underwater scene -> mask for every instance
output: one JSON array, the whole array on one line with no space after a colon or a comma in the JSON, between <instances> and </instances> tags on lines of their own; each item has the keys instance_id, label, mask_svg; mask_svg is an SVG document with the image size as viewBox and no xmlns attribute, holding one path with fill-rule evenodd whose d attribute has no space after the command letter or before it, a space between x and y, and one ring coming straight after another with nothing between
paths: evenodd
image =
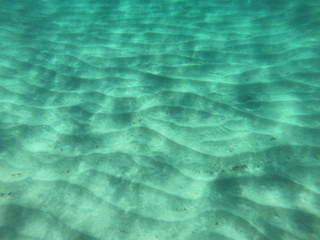
<instances>
[{"instance_id":1,"label":"underwater scene","mask_svg":"<svg viewBox=\"0 0 320 240\"><path fill-rule=\"evenodd\" d=\"M0 0L0 240L320 240L320 1L287 0L69 0Z\"/></svg>"}]
</instances>

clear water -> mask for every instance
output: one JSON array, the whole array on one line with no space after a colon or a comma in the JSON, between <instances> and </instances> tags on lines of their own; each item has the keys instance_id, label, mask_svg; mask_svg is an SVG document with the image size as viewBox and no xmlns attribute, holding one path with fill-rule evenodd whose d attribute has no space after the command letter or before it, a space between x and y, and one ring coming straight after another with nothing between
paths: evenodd
<instances>
[{"instance_id":1,"label":"clear water","mask_svg":"<svg viewBox=\"0 0 320 240\"><path fill-rule=\"evenodd\" d=\"M320 1L263 0L165 1L85 1L31 0L9 1L1 0L0 25L0 240L68 240L72 239L121 240L196 240L320 240L320 41Z\"/></svg>"}]
</instances>

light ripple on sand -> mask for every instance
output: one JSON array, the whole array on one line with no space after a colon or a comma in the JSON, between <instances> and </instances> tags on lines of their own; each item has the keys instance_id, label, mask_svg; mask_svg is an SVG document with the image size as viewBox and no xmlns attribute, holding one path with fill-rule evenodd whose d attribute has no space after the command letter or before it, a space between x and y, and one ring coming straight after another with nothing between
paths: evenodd
<instances>
[{"instance_id":1,"label":"light ripple on sand","mask_svg":"<svg viewBox=\"0 0 320 240\"><path fill-rule=\"evenodd\" d=\"M0 170L0 210L1 234L9 239L106 239L148 240L157 239L260 239L317 240L319 235L320 214L319 197L319 148L319 50L316 44L319 7L315 4L280 1L228 4L219 0L214 3L174 1L167 5L156 2L144 3L92 3L90 12L77 0L56 5L45 1L36 2L34 7L22 2L9 2L0 11L1 47L2 57L0 61L0 157L2 164Z\"/></svg>"}]
</instances>

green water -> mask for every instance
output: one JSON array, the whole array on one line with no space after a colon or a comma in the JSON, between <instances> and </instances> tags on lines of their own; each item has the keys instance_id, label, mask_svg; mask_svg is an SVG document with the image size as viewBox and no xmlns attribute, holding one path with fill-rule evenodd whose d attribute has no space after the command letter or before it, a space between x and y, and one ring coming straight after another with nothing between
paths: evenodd
<instances>
[{"instance_id":1,"label":"green water","mask_svg":"<svg viewBox=\"0 0 320 240\"><path fill-rule=\"evenodd\" d=\"M210 240L320 240L320 1L263 0L259 1L241 0L225 1L221 0L93 1L24 0L16 1L0 0L0 240Z\"/></svg>"}]
</instances>

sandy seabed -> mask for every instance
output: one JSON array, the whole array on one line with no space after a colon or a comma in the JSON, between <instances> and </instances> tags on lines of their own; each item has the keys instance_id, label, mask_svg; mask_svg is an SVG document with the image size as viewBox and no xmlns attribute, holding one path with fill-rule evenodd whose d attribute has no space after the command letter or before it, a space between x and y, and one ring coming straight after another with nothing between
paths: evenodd
<instances>
[{"instance_id":1,"label":"sandy seabed","mask_svg":"<svg viewBox=\"0 0 320 240\"><path fill-rule=\"evenodd\" d=\"M41 1L23 0L7 2L0 9L0 233L2 240L209 240L320 240L320 31L320 4L315 1L204 1L83 1Z\"/></svg>"}]
</instances>

